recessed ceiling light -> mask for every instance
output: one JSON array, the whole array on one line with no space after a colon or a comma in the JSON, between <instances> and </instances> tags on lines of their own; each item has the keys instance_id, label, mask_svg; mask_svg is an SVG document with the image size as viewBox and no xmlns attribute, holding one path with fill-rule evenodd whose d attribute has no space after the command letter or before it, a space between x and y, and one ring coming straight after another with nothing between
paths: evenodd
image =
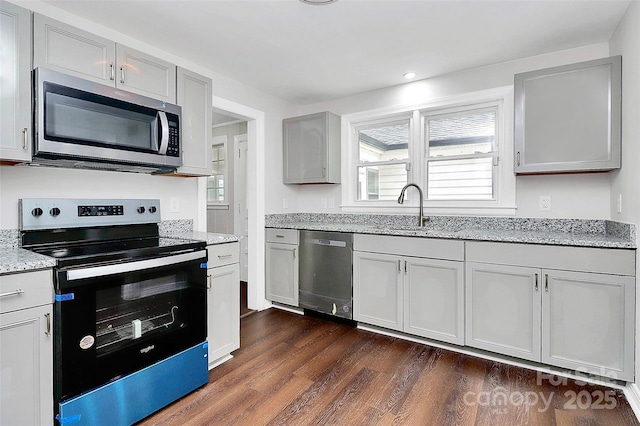
<instances>
[{"instance_id":1,"label":"recessed ceiling light","mask_svg":"<svg viewBox=\"0 0 640 426\"><path fill-rule=\"evenodd\" d=\"M324 5L333 3L339 0L299 0L302 2L306 4L315 5Z\"/></svg>"},{"instance_id":2,"label":"recessed ceiling light","mask_svg":"<svg viewBox=\"0 0 640 426\"><path fill-rule=\"evenodd\" d=\"M404 77L407 79L412 79L416 77L416 73L414 72L408 72L404 74Z\"/></svg>"}]
</instances>

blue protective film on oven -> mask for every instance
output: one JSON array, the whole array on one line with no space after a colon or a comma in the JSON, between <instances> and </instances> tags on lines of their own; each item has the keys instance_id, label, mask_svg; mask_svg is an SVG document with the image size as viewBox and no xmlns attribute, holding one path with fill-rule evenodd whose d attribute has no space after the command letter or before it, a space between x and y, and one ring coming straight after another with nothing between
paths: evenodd
<instances>
[{"instance_id":1,"label":"blue protective film on oven","mask_svg":"<svg viewBox=\"0 0 640 426\"><path fill-rule=\"evenodd\" d=\"M208 382L208 369L207 344L204 342L164 360L103 386L59 404L59 414L57 418L60 424L102 426L131 425L196 389Z\"/></svg>"},{"instance_id":2,"label":"blue protective film on oven","mask_svg":"<svg viewBox=\"0 0 640 426\"><path fill-rule=\"evenodd\" d=\"M56 294L54 297L54 299L56 302L60 302L65 301L74 300L75 296L74 293L69 293L65 294L59 294L61 295Z\"/></svg>"},{"instance_id":3,"label":"blue protective film on oven","mask_svg":"<svg viewBox=\"0 0 640 426\"><path fill-rule=\"evenodd\" d=\"M206 269L208 268L208 264L206 263L201 263L200 266L201 269Z\"/></svg>"}]
</instances>

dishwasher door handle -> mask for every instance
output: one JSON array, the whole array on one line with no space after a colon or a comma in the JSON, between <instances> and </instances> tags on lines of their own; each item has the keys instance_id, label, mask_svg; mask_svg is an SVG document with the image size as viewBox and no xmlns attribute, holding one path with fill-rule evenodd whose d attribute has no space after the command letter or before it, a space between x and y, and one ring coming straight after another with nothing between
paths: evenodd
<instances>
[{"instance_id":1,"label":"dishwasher door handle","mask_svg":"<svg viewBox=\"0 0 640 426\"><path fill-rule=\"evenodd\" d=\"M347 246L347 243L344 241L333 240L323 239L307 239L304 241L310 244L326 246L339 247L343 247L343 248Z\"/></svg>"}]
</instances>

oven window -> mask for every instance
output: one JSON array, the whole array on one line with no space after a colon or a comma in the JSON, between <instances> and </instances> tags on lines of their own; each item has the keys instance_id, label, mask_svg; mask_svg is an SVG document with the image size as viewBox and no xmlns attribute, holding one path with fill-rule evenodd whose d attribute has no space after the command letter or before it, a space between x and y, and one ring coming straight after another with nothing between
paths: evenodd
<instances>
[{"instance_id":1,"label":"oven window","mask_svg":"<svg viewBox=\"0 0 640 426\"><path fill-rule=\"evenodd\" d=\"M184 294L189 286L187 273L174 270L171 274L152 276L148 274L128 274L123 285L108 288L96 291L96 355L101 356L111 353L142 339L160 336L189 326Z\"/></svg>"}]
</instances>

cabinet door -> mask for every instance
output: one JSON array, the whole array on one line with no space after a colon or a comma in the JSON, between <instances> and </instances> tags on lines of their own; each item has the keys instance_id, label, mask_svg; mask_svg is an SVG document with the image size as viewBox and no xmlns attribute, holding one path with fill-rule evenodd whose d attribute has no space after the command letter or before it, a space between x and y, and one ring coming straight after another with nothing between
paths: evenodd
<instances>
[{"instance_id":1,"label":"cabinet door","mask_svg":"<svg viewBox=\"0 0 640 426\"><path fill-rule=\"evenodd\" d=\"M0 91L1 95L0 103L0 159L16 161L31 161L31 155L31 56L31 20L29 10L14 5L3 1L0 4L0 76Z\"/></svg>"},{"instance_id":2,"label":"cabinet door","mask_svg":"<svg viewBox=\"0 0 640 426\"><path fill-rule=\"evenodd\" d=\"M404 331L408 333L464 346L464 273L463 262L437 260L407 257L404 261L405 274L404 313Z\"/></svg>"},{"instance_id":3,"label":"cabinet door","mask_svg":"<svg viewBox=\"0 0 640 426\"><path fill-rule=\"evenodd\" d=\"M542 361L548 364L627 381L633 381L635 296L635 281L634 277L549 270L544 270L543 315L543 344Z\"/></svg>"},{"instance_id":4,"label":"cabinet door","mask_svg":"<svg viewBox=\"0 0 640 426\"><path fill-rule=\"evenodd\" d=\"M38 307L0 314L0 408L0 425L49 425L53 423L53 350L51 332L52 304Z\"/></svg>"},{"instance_id":5,"label":"cabinet door","mask_svg":"<svg viewBox=\"0 0 640 426\"><path fill-rule=\"evenodd\" d=\"M540 361L540 338L541 306L540 269L534 268L508 266L467 262L466 269L466 345L533 361Z\"/></svg>"},{"instance_id":6,"label":"cabinet door","mask_svg":"<svg viewBox=\"0 0 640 426\"><path fill-rule=\"evenodd\" d=\"M220 358L239 348L240 340L240 292L239 263L208 269L208 356L210 365Z\"/></svg>"},{"instance_id":7,"label":"cabinet door","mask_svg":"<svg viewBox=\"0 0 640 426\"><path fill-rule=\"evenodd\" d=\"M266 298L271 301L278 302L297 307L299 296L298 265L299 260L297 255L298 247L297 245L269 243L266 246Z\"/></svg>"},{"instance_id":8,"label":"cabinet door","mask_svg":"<svg viewBox=\"0 0 640 426\"><path fill-rule=\"evenodd\" d=\"M212 147L211 143L212 127L212 80L181 68L177 68L177 104L182 107L181 139L183 159L183 166L178 169L178 174L208 176L213 173L212 164Z\"/></svg>"},{"instance_id":9,"label":"cabinet door","mask_svg":"<svg viewBox=\"0 0 640 426\"><path fill-rule=\"evenodd\" d=\"M313 181L323 181L325 177L326 165L326 125L325 116L321 114L316 114L312 116L285 120L283 129L284 135L284 182L289 183Z\"/></svg>"},{"instance_id":10,"label":"cabinet door","mask_svg":"<svg viewBox=\"0 0 640 426\"><path fill-rule=\"evenodd\" d=\"M117 80L116 87L132 92L174 104L176 103L176 66L166 61L159 59L123 45L117 44L116 48Z\"/></svg>"},{"instance_id":11,"label":"cabinet door","mask_svg":"<svg viewBox=\"0 0 640 426\"><path fill-rule=\"evenodd\" d=\"M621 123L621 56L608 58L517 74L514 79L515 97L515 173L565 172L570 171L610 170L620 167Z\"/></svg>"},{"instance_id":12,"label":"cabinet door","mask_svg":"<svg viewBox=\"0 0 640 426\"><path fill-rule=\"evenodd\" d=\"M399 331L403 331L403 286L402 261L400 257L386 254L359 252L353 251L353 288L354 320L369 324Z\"/></svg>"},{"instance_id":13,"label":"cabinet door","mask_svg":"<svg viewBox=\"0 0 640 426\"><path fill-rule=\"evenodd\" d=\"M38 14L34 14L34 68L43 67L115 87L115 43L109 40Z\"/></svg>"}]
</instances>

